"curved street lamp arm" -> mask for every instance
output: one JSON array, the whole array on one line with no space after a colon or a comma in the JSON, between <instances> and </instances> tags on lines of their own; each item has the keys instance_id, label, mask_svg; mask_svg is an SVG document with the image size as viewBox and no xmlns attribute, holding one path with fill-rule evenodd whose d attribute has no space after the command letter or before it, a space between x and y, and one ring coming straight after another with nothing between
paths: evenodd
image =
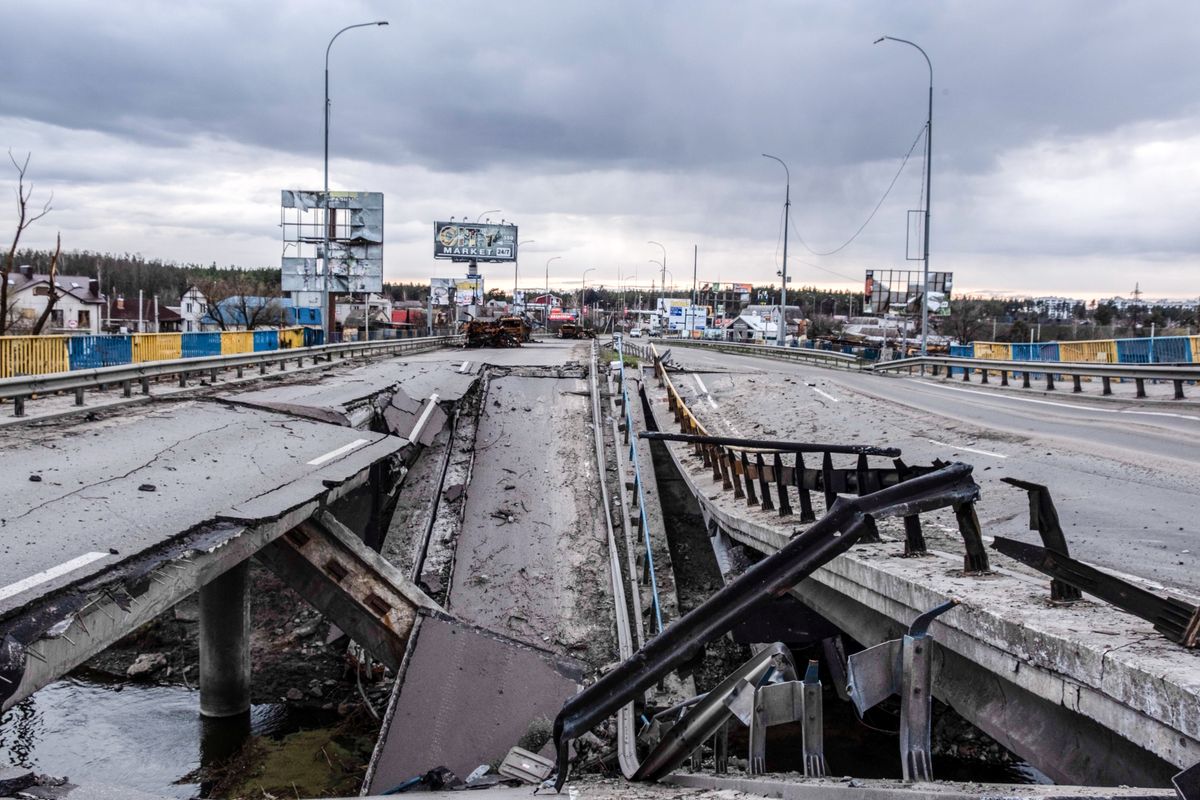
<instances>
[{"instance_id":1,"label":"curved street lamp arm","mask_svg":"<svg viewBox=\"0 0 1200 800\"><path fill-rule=\"evenodd\" d=\"M883 36L873 42L876 44L888 40L906 44L916 48L922 55L926 61L929 70L931 87L933 83L933 71L931 62L926 52L920 46L913 42L908 40L890 36Z\"/></svg>"},{"instance_id":2,"label":"curved street lamp arm","mask_svg":"<svg viewBox=\"0 0 1200 800\"><path fill-rule=\"evenodd\" d=\"M762 156L776 161L784 167L787 181L790 188L790 171L786 163L780 158L776 156L764 153L763 152Z\"/></svg>"},{"instance_id":3,"label":"curved street lamp arm","mask_svg":"<svg viewBox=\"0 0 1200 800\"><path fill-rule=\"evenodd\" d=\"M385 20L355 24L347 26L338 31L330 40L325 55L325 64L326 70L328 70L329 56L333 42L343 33L351 29L363 27L376 26L386 26L390 23Z\"/></svg>"}]
</instances>

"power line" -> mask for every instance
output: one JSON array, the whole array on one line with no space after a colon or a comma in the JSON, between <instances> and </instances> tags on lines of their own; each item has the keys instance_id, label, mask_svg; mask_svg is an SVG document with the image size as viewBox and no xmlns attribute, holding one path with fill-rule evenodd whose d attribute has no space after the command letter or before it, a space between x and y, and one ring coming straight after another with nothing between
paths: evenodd
<instances>
[{"instance_id":1,"label":"power line","mask_svg":"<svg viewBox=\"0 0 1200 800\"><path fill-rule=\"evenodd\" d=\"M827 251L817 251L812 249L802 237L793 220L792 225L797 237L806 250L817 256L828 256L838 253L854 242L870 223L892 190L917 146L926 134L926 128L923 124L917 136L909 150L901 161L899 168L880 199L863 223L849 239L838 247Z\"/></svg>"}]
</instances>

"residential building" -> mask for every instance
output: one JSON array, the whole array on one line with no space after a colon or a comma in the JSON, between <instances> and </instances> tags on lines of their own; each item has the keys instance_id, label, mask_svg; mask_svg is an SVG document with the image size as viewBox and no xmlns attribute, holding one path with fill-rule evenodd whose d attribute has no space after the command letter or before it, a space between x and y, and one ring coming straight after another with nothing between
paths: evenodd
<instances>
[{"instance_id":1,"label":"residential building","mask_svg":"<svg viewBox=\"0 0 1200 800\"><path fill-rule=\"evenodd\" d=\"M58 274L54 285L58 298L41 333L46 334L99 333L106 301L96 280L87 277ZM31 332L45 310L51 295L50 277L46 274L36 274L31 266L23 265L17 271L6 275L8 286L8 308L0 310L7 315L9 332L16 334Z\"/></svg>"},{"instance_id":2,"label":"residential building","mask_svg":"<svg viewBox=\"0 0 1200 800\"><path fill-rule=\"evenodd\" d=\"M140 309L138 299L131 300L119 297L115 303L110 304L105 316L103 331L113 333L136 333L181 332L182 319L177 311L163 304L156 302L156 298L142 296Z\"/></svg>"},{"instance_id":3,"label":"residential building","mask_svg":"<svg viewBox=\"0 0 1200 800\"><path fill-rule=\"evenodd\" d=\"M178 311L181 322L181 331L186 332L193 332L202 330L201 320L208 314L208 302L206 296L195 287L191 286L181 295Z\"/></svg>"}]
</instances>

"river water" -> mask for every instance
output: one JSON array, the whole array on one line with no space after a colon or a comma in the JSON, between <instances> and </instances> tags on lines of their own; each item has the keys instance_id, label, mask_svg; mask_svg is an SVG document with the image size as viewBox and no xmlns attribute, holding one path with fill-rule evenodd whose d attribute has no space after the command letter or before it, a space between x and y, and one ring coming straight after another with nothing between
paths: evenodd
<instances>
[{"instance_id":1,"label":"river water","mask_svg":"<svg viewBox=\"0 0 1200 800\"><path fill-rule=\"evenodd\" d=\"M105 683L72 677L47 686L5 713L0 720L0 768L7 766L31 768L48 775L69 778L74 783L95 783L137 789L165 797L190 798L202 796L202 786L189 777L204 761L219 760L238 748L247 734L266 735L288 733L302 723L283 704L254 705L248 719L214 722L200 719L198 692L181 686Z\"/></svg>"}]
</instances>

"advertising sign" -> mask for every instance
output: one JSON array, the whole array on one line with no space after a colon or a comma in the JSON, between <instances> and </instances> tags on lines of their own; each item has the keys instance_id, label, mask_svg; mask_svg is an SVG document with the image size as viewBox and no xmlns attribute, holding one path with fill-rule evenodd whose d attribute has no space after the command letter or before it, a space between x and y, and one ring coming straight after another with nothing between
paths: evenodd
<instances>
[{"instance_id":1,"label":"advertising sign","mask_svg":"<svg viewBox=\"0 0 1200 800\"><path fill-rule=\"evenodd\" d=\"M865 275L864 292L864 313L869 315L898 314L920 314L922 306L922 285L923 272L919 270L867 270ZM950 312L950 299L953 283L953 272L930 272L928 290L930 312L936 315L947 316Z\"/></svg>"},{"instance_id":2,"label":"advertising sign","mask_svg":"<svg viewBox=\"0 0 1200 800\"><path fill-rule=\"evenodd\" d=\"M484 291L484 279L480 277L467 277L454 280L455 292L455 303L460 306L481 305L484 301L483 297Z\"/></svg>"},{"instance_id":3,"label":"advertising sign","mask_svg":"<svg viewBox=\"0 0 1200 800\"><path fill-rule=\"evenodd\" d=\"M377 192L334 191L327 194L317 191L283 190L281 194L281 226L285 254L281 266L281 287L286 292L348 293L381 292L383 283L383 254L384 194ZM320 257L328 239L328 264Z\"/></svg>"},{"instance_id":4,"label":"advertising sign","mask_svg":"<svg viewBox=\"0 0 1200 800\"><path fill-rule=\"evenodd\" d=\"M517 226L504 224L453 222L435 221L434 258L463 262L474 260L488 262L511 262L517 259Z\"/></svg>"},{"instance_id":5,"label":"advertising sign","mask_svg":"<svg viewBox=\"0 0 1200 800\"><path fill-rule=\"evenodd\" d=\"M455 281L451 278L431 278L430 282L431 286L431 305L438 307L450 306L451 302L451 296Z\"/></svg>"}]
</instances>

